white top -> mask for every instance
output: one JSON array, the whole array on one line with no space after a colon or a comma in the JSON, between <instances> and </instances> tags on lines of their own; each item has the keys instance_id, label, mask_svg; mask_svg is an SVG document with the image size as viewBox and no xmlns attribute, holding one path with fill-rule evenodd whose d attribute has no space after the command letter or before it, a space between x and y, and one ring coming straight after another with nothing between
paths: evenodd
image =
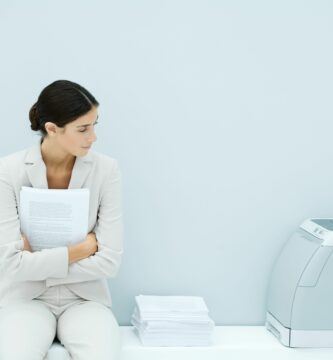
<instances>
[{"instance_id":1,"label":"white top","mask_svg":"<svg viewBox=\"0 0 333 360\"><path fill-rule=\"evenodd\" d=\"M296 349L284 347L264 326L218 326L214 328L213 345L209 347L146 347L141 344L132 327L126 326L120 326L123 342L122 352L119 360L152 360L161 359L184 360L240 360L238 359L250 360L332 360L333 356L333 348L311 349ZM48 355L48 360L68 360L69 358L61 345L53 345Z\"/></svg>"}]
</instances>

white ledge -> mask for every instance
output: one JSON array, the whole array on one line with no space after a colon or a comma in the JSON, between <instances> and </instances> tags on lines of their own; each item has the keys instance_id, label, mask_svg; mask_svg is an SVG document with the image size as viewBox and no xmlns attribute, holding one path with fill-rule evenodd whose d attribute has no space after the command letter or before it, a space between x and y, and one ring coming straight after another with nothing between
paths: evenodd
<instances>
[{"instance_id":1,"label":"white ledge","mask_svg":"<svg viewBox=\"0 0 333 360\"><path fill-rule=\"evenodd\" d=\"M123 345L121 357L119 360L212 360L284 360L333 360L333 348L309 349L296 349L284 347L272 334L268 332L264 326L216 326L213 334L211 346L203 347L151 347L143 346L133 330L132 326L121 326ZM50 350L48 355L47 360L69 360L68 354L62 346L58 344L54 344Z\"/></svg>"}]
</instances>

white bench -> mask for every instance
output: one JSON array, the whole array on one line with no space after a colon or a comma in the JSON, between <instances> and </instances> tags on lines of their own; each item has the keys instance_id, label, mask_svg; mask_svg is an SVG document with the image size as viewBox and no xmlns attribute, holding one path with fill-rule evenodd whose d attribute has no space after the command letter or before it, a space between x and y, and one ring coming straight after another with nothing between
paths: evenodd
<instances>
[{"instance_id":1,"label":"white bench","mask_svg":"<svg viewBox=\"0 0 333 360\"><path fill-rule=\"evenodd\" d=\"M279 343L277 339L262 326L217 326L214 331L212 341L212 345L208 347L147 347L143 346L133 330L132 326L121 326L123 344L121 360L222 360L313 360L333 360L333 349L293 349L285 347ZM66 350L59 344L54 343L48 354L47 360L68 360L70 359Z\"/></svg>"}]
</instances>

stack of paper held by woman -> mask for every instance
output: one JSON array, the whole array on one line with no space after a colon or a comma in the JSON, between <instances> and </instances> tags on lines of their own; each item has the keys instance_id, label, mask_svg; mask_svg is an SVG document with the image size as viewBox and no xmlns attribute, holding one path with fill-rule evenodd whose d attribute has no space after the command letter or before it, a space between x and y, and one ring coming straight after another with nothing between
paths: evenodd
<instances>
[{"instance_id":1,"label":"stack of paper held by woman","mask_svg":"<svg viewBox=\"0 0 333 360\"><path fill-rule=\"evenodd\" d=\"M33 252L35 251L74 244L84 240L88 231L89 201L89 188L71 189L41 189L22 186L20 193L20 223L21 231L28 239Z\"/></svg>"},{"instance_id":2,"label":"stack of paper held by woman","mask_svg":"<svg viewBox=\"0 0 333 360\"><path fill-rule=\"evenodd\" d=\"M136 304L134 310L131 320L132 324L143 345L150 346L207 346L211 344L211 338L214 327L214 321L208 317L208 309L202 297L186 296L160 296L140 295L135 297Z\"/></svg>"}]
</instances>

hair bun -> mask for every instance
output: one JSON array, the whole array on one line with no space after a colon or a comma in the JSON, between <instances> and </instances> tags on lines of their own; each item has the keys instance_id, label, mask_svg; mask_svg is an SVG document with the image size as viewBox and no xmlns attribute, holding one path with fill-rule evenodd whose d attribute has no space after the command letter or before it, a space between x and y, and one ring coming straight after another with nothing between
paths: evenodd
<instances>
[{"instance_id":1,"label":"hair bun","mask_svg":"<svg viewBox=\"0 0 333 360\"><path fill-rule=\"evenodd\" d=\"M38 111L37 107L37 103L35 103L31 108L29 112L29 117L31 124L31 129L35 131L41 130L40 129Z\"/></svg>"}]
</instances>

